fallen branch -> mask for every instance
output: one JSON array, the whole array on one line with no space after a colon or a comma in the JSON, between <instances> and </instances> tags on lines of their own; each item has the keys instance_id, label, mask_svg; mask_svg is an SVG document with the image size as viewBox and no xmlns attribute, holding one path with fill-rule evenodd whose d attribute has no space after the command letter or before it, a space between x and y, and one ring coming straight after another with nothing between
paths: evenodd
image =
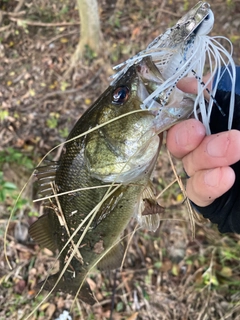
<instances>
[{"instance_id":1,"label":"fallen branch","mask_svg":"<svg viewBox=\"0 0 240 320\"><path fill-rule=\"evenodd\" d=\"M21 15L26 14L26 11L22 11L18 12L19 11L13 12L9 12L1 10L0 9L0 13L2 16L6 16L15 17Z\"/></svg>"},{"instance_id":2,"label":"fallen branch","mask_svg":"<svg viewBox=\"0 0 240 320\"><path fill-rule=\"evenodd\" d=\"M33 26L50 27L65 26L69 26L80 25L80 22L72 22L74 23L68 22L63 22L49 23L45 23L36 21L21 19L16 18L12 17L9 18L9 19L16 22L20 25L29 25Z\"/></svg>"},{"instance_id":3,"label":"fallen branch","mask_svg":"<svg viewBox=\"0 0 240 320\"><path fill-rule=\"evenodd\" d=\"M5 26L0 28L0 32L4 32L5 31L11 27L11 25L7 25Z\"/></svg>"},{"instance_id":4,"label":"fallen branch","mask_svg":"<svg viewBox=\"0 0 240 320\"><path fill-rule=\"evenodd\" d=\"M23 5L25 0L19 0L18 4L17 5L14 10L14 13L18 13Z\"/></svg>"},{"instance_id":5,"label":"fallen branch","mask_svg":"<svg viewBox=\"0 0 240 320\"><path fill-rule=\"evenodd\" d=\"M68 33L58 35L46 42L46 45L48 45L57 40L61 38L76 34L80 33L79 32L79 30L75 30L73 31L72 31Z\"/></svg>"}]
</instances>

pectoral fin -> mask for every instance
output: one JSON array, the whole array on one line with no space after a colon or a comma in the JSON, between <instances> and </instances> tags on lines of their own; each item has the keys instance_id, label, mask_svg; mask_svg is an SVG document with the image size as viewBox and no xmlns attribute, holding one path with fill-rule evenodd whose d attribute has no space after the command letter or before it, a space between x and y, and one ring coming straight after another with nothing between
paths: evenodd
<instances>
[{"instance_id":1,"label":"pectoral fin","mask_svg":"<svg viewBox=\"0 0 240 320\"><path fill-rule=\"evenodd\" d=\"M161 217L164 212L164 207L160 206L154 194L153 189L152 182L151 184L150 180L148 184L141 195L141 197L138 204L137 211L137 219L143 228L145 228L151 231L156 231L160 224Z\"/></svg>"},{"instance_id":2,"label":"pectoral fin","mask_svg":"<svg viewBox=\"0 0 240 320\"><path fill-rule=\"evenodd\" d=\"M108 251L106 255L104 255L102 259L100 261L97 266L98 269L102 271L107 271L119 268L121 265L123 258L124 252L124 248L122 244L121 243L117 243L113 248Z\"/></svg>"},{"instance_id":3,"label":"pectoral fin","mask_svg":"<svg viewBox=\"0 0 240 320\"><path fill-rule=\"evenodd\" d=\"M45 214L39 217L37 221L32 224L29 229L29 233L32 238L43 248L47 248L53 252L55 252L57 248L57 243L56 243L54 235L57 228L57 224L59 224L58 219L56 219L55 213L52 208L48 208L48 212ZM60 224L59 227L60 229Z\"/></svg>"},{"instance_id":4,"label":"pectoral fin","mask_svg":"<svg viewBox=\"0 0 240 320\"><path fill-rule=\"evenodd\" d=\"M142 226L153 232L157 230L160 224L161 216L165 209L158 204L157 201L152 200L154 199L149 199L145 198L144 200L143 198L144 206L145 206L143 211L141 215L142 215Z\"/></svg>"}]
</instances>

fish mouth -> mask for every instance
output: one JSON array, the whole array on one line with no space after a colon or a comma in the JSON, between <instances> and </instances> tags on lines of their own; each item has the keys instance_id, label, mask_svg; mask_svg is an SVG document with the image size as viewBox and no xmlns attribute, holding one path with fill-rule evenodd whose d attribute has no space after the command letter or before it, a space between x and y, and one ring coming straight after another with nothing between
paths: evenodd
<instances>
[{"instance_id":1,"label":"fish mouth","mask_svg":"<svg viewBox=\"0 0 240 320\"><path fill-rule=\"evenodd\" d=\"M148 110L154 115L155 119L154 123L155 131L159 133L166 130L170 127L175 123L180 120L188 118L193 112L194 102L195 96L187 94L175 87L168 89L160 91L156 89L164 85L165 81L162 76L160 72L150 57L145 57L136 66L136 71L139 78L139 82L137 94L139 98L142 102L148 100L148 103L143 103L140 107L144 110ZM154 96L150 99L148 98L152 96L150 95ZM155 94L156 90L159 93Z\"/></svg>"},{"instance_id":2,"label":"fish mouth","mask_svg":"<svg viewBox=\"0 0 240 320\"><path fill-rule=\"evenodd\" d=\"M145 57L136 67L136 71L139 78L139 82L137 94L139 98L142 102L152 94L156 89L158 87L164 83L164 79L156 66L152 61L151 57ZM158 109L163 106L164 102L166 99L164 90L152 99L148 105L141 105L141 108L150 110L155 116Z\"/></svg>"}]
</instances>

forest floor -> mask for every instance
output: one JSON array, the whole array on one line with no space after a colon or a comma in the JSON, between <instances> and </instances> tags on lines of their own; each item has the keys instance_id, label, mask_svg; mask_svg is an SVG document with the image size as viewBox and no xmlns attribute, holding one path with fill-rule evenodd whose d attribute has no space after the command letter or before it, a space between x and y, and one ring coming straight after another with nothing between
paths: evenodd
<instances>
[{"instance_id":1,"label":"forest floor","mask_svg":"<svg viewBox=\"0 0 240 320\"><path fill-rule=\"evenodd\" d=\"M62 315L62 319L68 319L64 311L69 312L69 319L154 320L230 320L240 318L240 235L221 235L215 226L207 221L196 221L194 234L188 211L179 187L175 182L161 197L162 204L168 208L159 229L154 234L140 228L131 239L131 233L136 224L133 219L125 232L125 242L130 241L123 269L106 273L94 272L88 279L99 302L91 307L80 301L74 301L74 297L61 293L53 294L45 300L46 292L37 293L36 284L45 278L49 269L56 263L51 251L41 249L28 235L28 227L42 211L41 205L32 202L36 195L35 186L30 180L14 210L14 204L20 191L43 156L52 148L65 140L76 121L109 85L109 77L113 72L112 67L143 49L157 36L173 24L197 2L193 1L143 0L118 1L118 9L114 0L99 0L99 6L101 25L106 49L101 57L88 56L88 63L79 63L68 76L63 77L69 66L69 62L80 36L78 11L74 1L21 0L17 2L12 0L1 0L0 5L0 227L0 319L56 319ZM234 46L233 58L240 65L240 1L218 0L211 4L215 17L215 24L211 34L230 38ZM175 179L164 146L160 154L154 178L157 193L162 190ZM5 240L4 235L11 210L13 213ZM182 174L181 164L175 161L178 173ZM8 265L4 253L4 242L11 269ZM48 159L58 159L58 151Z\"/></svg>"}]
</instances>

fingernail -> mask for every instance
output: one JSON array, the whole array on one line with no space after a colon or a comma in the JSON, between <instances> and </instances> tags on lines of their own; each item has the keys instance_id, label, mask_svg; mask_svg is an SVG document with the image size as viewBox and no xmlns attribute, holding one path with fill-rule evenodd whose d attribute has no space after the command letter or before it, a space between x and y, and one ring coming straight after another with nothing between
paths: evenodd
<instances>
[{"instance_id":1,"label":"fingernail","mask_svg":"<svg viewBox=\"0 0 240 320\"><path fill-rule=\"evenodd\" d=\"M176 141L177 145L181 146L182 147L186 146L188 143L189 134L189 130L184 126L185 127L181 127L176 133Z\"/></svg>"},{"instance_id":2,"label":"fingernail","mask_svg":"<svg viewBox=\"0 0 240 320\"><path fill-rule=\"evenodd\" d=\"M215 168L215 169L208 170L205 174L204 177L204 181L206 185L213 187L217 187L219 184L220 175L219 172L219 168Z\"/></svg>"},{"instance_id":3,"label":"fingernail","mask_svg":"<svg viewBox=\"0 0 240 320\"><path fill-rule=\"evenodd\" d=\"M225 140L223 136L218 135L212 139L211 139L206 148L209 155L213 157L223 157L226 155L229 144L229 142L228 133L225 138Z\"/></svg>"}]
</instances>

